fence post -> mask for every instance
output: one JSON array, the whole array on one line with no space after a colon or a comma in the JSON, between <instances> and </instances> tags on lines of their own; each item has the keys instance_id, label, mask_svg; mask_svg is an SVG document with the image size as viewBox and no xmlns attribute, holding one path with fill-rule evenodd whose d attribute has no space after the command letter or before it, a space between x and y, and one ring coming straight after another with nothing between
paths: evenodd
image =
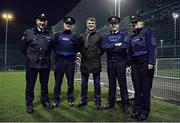
<instances>
[{"instance_id":1,"label":"fence post","mask_svg":"<svg viewBox=\"0 0 180 123\"><path fill-rule=\"evenodd\" d=\"M155 70L155 74L157 77L157 73L158 67L157 69L158 65L158 59L156 59Z\"/></svg>"}]
</instances>

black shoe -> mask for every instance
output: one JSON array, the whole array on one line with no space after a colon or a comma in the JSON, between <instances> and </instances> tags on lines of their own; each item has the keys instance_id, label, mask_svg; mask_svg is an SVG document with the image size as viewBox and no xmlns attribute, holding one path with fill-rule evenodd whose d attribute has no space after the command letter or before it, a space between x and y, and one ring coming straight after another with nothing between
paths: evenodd
<instances>
[{"instance_id":1,"label":"black shoe","mask_svg":"<svg viewBox=\"0 0 180 123\"><path fill-rule=\"evenodd\" d=\"M59 101L54 100L56 101L52 102L52 106L55 108L57 108L59 105Z\"/></svg>"},{"instance_id":2,"label":"black shoe","mask_svg":"<svg viewBox=\"0 0 180 123\"><path fill-rule=\"evenodd\" d=\"M129 110L129 106L124 106L126 107L122 107L124 108L122 109L124 114L129 114L130 113Z\"/></svg>"},{"instance_id":3,"label":"black shoe","mask_svg":"<svg viewBox=\"0 0 180 123\"><path fill-rule=\"evenodd\" d=\"M102 109L107 109L114 108L114 105L107 104L103 106Z\"/></svg>"},{"instance_id":4,"label":"black shoe","mask_svg":"<svg viewBox=\"0 0 180 123\"><path fill-rule=\"evenodd\" d=\"M139 121L143 121L147 119L148 115L146 114L141 113L137 119Z\"/></svg>"},{"instance_id":5,"label":"black shoe","mask_svg":"<svg viewBox=\"0 0 180 123\"><path fill-rule=\"evenodd\" d=\"M140 113L136 111L134 111L131 116L132 119L138 119L138 116L139 118Z\"/></svg>"},{"instance_id":6,"label":"black shoe","mask_svg":"<svg viewBox=\"0 0 180 123\"><path fill-rule=\"evenodd\" d=\"M33 107L32 105L28 105L27 107L26 105L26 112L29 113L33 113L34 112Z\"/></svg>"},{"instance_id":7,"label":"black shoe","mask_svg":"<svg viewBox=\"0 0 180 123\"><path fill-rule=\"evenodd\" d=\"M53 107L48 101L43 103L42 102L43 107L47 109L53 109Z\"/></svg>"},{"instance_id":8,"label":"black shoe","mask_svg":"<svg viewBox=\"0 0 180 123\"><path fill-rule=\"evenodd\" d=\"M97 109L101 109L102 107L101 108L101 103L96 103L96 107Z\"/></svg>"},{"instance_id":9,"label":"black shoe","mask_svg":"<svg viewBox=\"0 0 180 123\"><path fill-rule=\"evenodd\" d=\"M76 106L79 107L86 106L87 104L87 102L84 102L80 101L80 103Z\"/></svg>"},{"instance_id":10,"label":"black shoe","mask_svg":"<svg viewBox=\"0 0 180 123\"><path fill-rule=\"evenodd\" d=\"M68 101L68 103L69 107L73 107L74 105L74 101Z\"/></svg>"}]
</instances>

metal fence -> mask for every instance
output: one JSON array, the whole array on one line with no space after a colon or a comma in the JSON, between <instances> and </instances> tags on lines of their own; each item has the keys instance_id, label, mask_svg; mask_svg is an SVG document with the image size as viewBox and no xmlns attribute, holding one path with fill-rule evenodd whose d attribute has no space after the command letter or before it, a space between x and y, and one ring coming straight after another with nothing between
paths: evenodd
<instances>
[{"instance_id":1,"label":"metal fence","mask_svg":"<svg viewBox=\"0 0 180 123\"><path fill-rule=\"evenodd\" d=\"M175 20L172 16L172 13L175 12L180 14L180 1L176 1L157 8L156 9L152 9L148 11L143 12L142 16L143 15L145 19L145 26L153 30L155 33L157 41L158 51L158 57L156 63L156 68L152 91L152 95L157 97L160 98L164 99L180 104L180 34L180 20L179 18ZM20 69L24 69L25 58L23 56L18 47L19 46L9 45L8 43L7 62L7 67L9 71L15 71ZM103 85L107 85L108 87L108 80L106 70L106 58L105 54L102 58L102 64L101 81ZM132 33L129 19L129 15L128 17L123 18L120 25L121 29L127 30L130 36ZM4 70L4 46L2 43L0 46L0 70ZM130 74L127 74L128 88L131 96L133 93L133 87ZM97 31L103 35L107 33L108 31L108 25L104 25L103 27L97 30ZM81 61L77 60L76 71L76 78L80 79L80 75L79 66L80 62ZM89 78L92 79L92 76Z\"/></svg>"},{"instance_id":2,"label":"metal fence","mask_svg":"<svg viewBox=\"0 0 180 123\"><path fill-rule=\"evenodd\" d=\"M9 71L20 70L24 69L25 58L21 52L18 45L8 45L7 50L7 70ZM3 71L5 68L5 54L4 45L2 44L0 44L0 71Z\"/></svg>"},{"instance_id":3,"label":"metal fence","mask_svg":"<svg viewBox=\"0 0 180 123\"><path fill-rule=\"evenodd\" d=\"M152 90L152 95L159 98L163 99L168 100L175 103L180 104L180 58L157 58L156 63L155 77L154 80ZM8 71L12 71L23 70L24 68L25 59L22 53L18 50L17 46L9 48L8 49L8 56L7 65ZM102 60L102 64L101 81L102 85L107 86L108 86L107 70L106 55L103 55ZM131 76L128 72L127 76L127 80L129 93L130 98L132 98L134 95L134 91L132 82L131 77ZM1 70L4 70L4 49L1 48L0 51L0 66ZM75 77L76 79L80 79L81 78L80 75L80 59L77 59L76 64L76 72ZM92 77L93 76L90 76L90 80L93 80ZM119 92L118 95L119 97Z\"/></svg>"},{"instance_id":4,"label":"metal fence","mask_svg":"<svg viewBox=\"0 0 180 123\"><path fill-rule=\"evenodd\" d=\"M158 58L156 61L156 68L154 82L152 92L153 95L157 97L162 98L166 100L180 104L180 58Z\"/></svg>"},{"instance_id":5,"label":"metal fence","mask_svg":"<svg viewBox=\"0 0 180 123\"><path fill-rule=\"evenodd\" d=\"M180 58L158 58L157 61L155 73L152 90L152 96L162 99L178 104L180 104ZM101 81L101 85L104 86L108 87L107 65L107 64L103 58L102 63ZM134 96L134 90L131 78L131 75L128 71L126 75L127 81L128 90L129 94L129 98L133 98ZM77 60L76 63L76 68L75 79L81 80L80 67L80 60ZM119 88L117 85L117 100L120 100L120 95ZM90 75L89 82L92 83L93 83L93 79L91 73Z\"/></svg>"}]
</instances>

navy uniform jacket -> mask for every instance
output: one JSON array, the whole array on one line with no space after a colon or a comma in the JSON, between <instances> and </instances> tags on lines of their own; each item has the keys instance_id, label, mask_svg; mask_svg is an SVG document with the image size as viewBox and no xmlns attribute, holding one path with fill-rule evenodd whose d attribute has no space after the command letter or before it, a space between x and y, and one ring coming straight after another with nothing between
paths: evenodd
<instances>
[{"instance_id":1,"label":"navy uniform jacket","mask_svg":"<svg viewBox=\"0 0 180 123\"><path fill-rule=\"evenodd\" d=\"M71 58L75 59L76 58L76 54L78 50L78 41L79 35L75 34L74 34L70 31L63 31L59 32L55 34L54 33L53 40L53 45L54 45L53 47L55 55L56 58L60 57L67 58Z\"/></svg>"},{"instance_id":2,"label":"navy uniform jacket","mask_svg":"<svg viewBox=\"0 0 180 123\"><path fill-rule=\"evenodd\" d=\"M32 29L27 29L24 33L21 41L20 48L24 55L26 56L27 60L27 66L31 68L49 68L51 64L51 53L53 45L52 44L51 35L49 31L47 30L42 31L44 32L39 32L37 28L30 28Z\"/></svg>"},{"instance_id":3,"label":"navy uniform jacket","mask_svg":"<svg viewBox=\"0 0 180 123\"><path fill-rule=\"evenodd\" d=\"M128 34L125 32L118 32L116 33L111 33L105 36L102 43L102 49L104 49L106 51L107 59L108 62L125 61L127 61L127 55L128 43L129 45L128 40ZM117 43L122 43L122 45L117 47L115 47L116 42Z\"/></svg>"},{"instance_id":4,"label":"navy uniform jacket","mask_svg":"<svg viewBox=\"0 0 180 123\"><path fill-rule=\"evenodd\" d=\"M140 62L146 60L150 64L155 64L156 60L157 49L155 37L153 31L149 29L144 28L139 30L134 31L134 33L131 37L130 42L130 48L129 52L130 50L131 61L134 62Z\"/></svg>"}]
</instances>

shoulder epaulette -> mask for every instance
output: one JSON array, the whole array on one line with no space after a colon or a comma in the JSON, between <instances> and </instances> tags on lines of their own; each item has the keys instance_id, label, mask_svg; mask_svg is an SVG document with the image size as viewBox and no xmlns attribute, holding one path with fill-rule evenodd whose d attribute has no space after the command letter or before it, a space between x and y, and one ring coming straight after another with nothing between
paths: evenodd
<instances>
[{"instance_id":1,"label":"shoulder epaulette","mask_svg":"<svg viewBox=\"0 0 180 123\"><path fill-rule=\"evenodd\" d=\"M62 31L57 32L60 34L61 34L64 32Z\"/></svg>"}]
</instances>

